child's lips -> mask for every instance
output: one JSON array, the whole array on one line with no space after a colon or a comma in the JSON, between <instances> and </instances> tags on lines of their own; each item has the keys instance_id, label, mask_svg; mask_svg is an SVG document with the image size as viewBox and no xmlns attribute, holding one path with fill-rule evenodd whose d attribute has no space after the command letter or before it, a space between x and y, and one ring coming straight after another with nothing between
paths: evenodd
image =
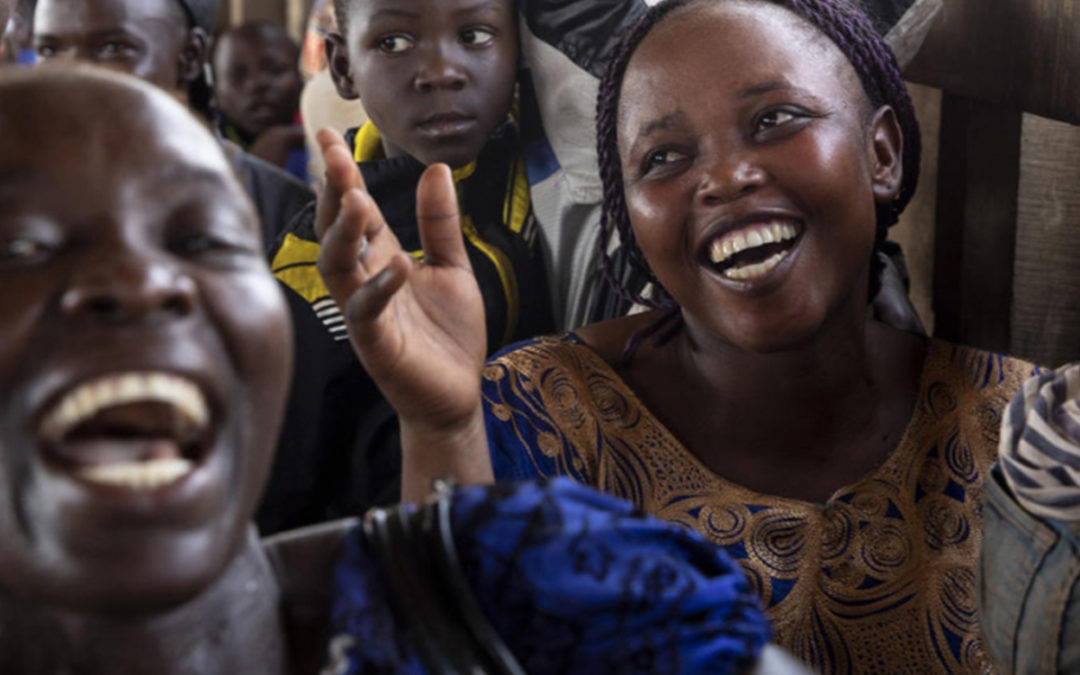
<instances>
[{"instance_id":1,"label":"child's lips","mask_svg":"<svg viewBox=\"0 0 1080 675\"><path fill-rule=\"evenodd\" d=\"M476 123L475 118L460 113L453 112L437 114L430 116L418 123L417 128L422 135L437 139L452 137L466 134L472 130Z\"/></svg>"}]
</instances>

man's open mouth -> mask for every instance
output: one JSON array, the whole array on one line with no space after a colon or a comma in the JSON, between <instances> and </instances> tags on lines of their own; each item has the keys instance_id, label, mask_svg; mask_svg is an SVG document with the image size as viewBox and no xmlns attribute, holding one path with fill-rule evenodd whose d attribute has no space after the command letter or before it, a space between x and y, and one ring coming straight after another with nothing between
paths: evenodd
<instances>
[{"instance_id":1,"label":"man's open mouth","mask_svg":"<svg viewBox=\"0 0 1080 675\"><path fill-rule=\"evenodd\" d=\"M210 415L206 399L200 387L187 378L163 372L130 372L104 376L82 383L64 394L40 418L38 436L48 462L88 483L139 490L152 490L178 481L190 474L205 455L210 434Z\"/></svg>"},{"instance_id":2,"label":"man's open mouth","mask_svg":"<svg viewBox=\"0 0 1080 675\"><path fill-rule=\"evenodd\" d=\"M707 262L717 272L727 279L739 281L749 281L763 277L775 268L791 253L804 227L798 222L784 219L758 222L729 231L711 240L706 247Z\"/></svg>"}]
</instances>

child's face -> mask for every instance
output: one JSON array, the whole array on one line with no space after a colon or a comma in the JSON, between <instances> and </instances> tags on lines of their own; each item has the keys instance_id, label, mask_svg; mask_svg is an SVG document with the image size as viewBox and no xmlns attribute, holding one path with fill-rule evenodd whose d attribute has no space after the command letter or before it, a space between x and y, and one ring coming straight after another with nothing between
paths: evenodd
<instances>
[{"instance_id":1,"label":"child's face","mask_svg":"<svg viewBox=\"0 0 1080 675\"><path fill-rule=\"evenodd\" d=\"M15 91L0 84L0 338L0 584L9 592L35 601L86 610L135 611L172 605L192 596L216 578L241 544L267 474L289 376L292 337L283 299L264 262L256 217L216 140L164 92L65 77L64 82L38 82Z\"/></svg>"},{"instance_id":2,"label":"child's face","mask_svg":"<svg viewBox=\"0 0 1080 675\"><path fill-rule=\"evenodd\" d=\"M772 351L803 343L843 312L865 313L870 256L875 236L875 201L895 198L898 183L894 182L900 135L890 110L880 119L870 108L855 71L839 49L812 26L784 8L768 3L698 3L663 20L642 42L628 65L621 91L617 129L626 201L635 237L659 281L683 307L688 321L749 351Z\"/></svg>"},{"instance_id":3,"label":"child's face","mask_svg":"<svg viewBox=\"0 0 1080 675\"><path fill-rule=\"evenodd\" d=\"M176 0L38 0L34 16L33 43L40 61L46 62L63 58L88 62L131 74L168 90L183 91L185 85L178 69L178 56L184 45L186 19Z\"/></svg>"},{"instance_id":4,"label":"child's face","mask_svg":"<svg viewBox=\"0 0 1080 675\"><path fill-rule=\"evenodd\" d=\"M297 109L302 83L297 64L298 52L283 33L277 36L255 31L234 31L222 37L214 54L215 96L220 110L227 120L249 135L256 136L271 126L292 124Z\"/></svg>"},{"instance_id":5,"label":"child's face","mask_svg":"<svg viewBox=\"0 0 1080 675\"><path fill-rule=\"evenodd\" d=\"M444 162L455 168L474 160L497 126L504 120L512 101L516 76L518 43L514 9L510 0L354 0L350 6L345 49L347 58L331 54L331 66L342 94L358 94L369 116L382 133L388 156L408 154L425 164Z\"/></svg>"}]
</instances>

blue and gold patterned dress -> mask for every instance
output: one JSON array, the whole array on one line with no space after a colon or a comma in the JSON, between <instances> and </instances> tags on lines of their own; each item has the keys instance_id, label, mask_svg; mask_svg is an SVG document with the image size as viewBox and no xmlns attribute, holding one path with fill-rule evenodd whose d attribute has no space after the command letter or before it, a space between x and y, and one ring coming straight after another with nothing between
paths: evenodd
<instances>
[{"instance_id":1,"label":"blue and gold patterned dress","mask_svg":"<svg viewBox=\"0 0 1080 675\"><path fill-rule=\"evenodd\" d=\"M981 508L984 476L996 457L1002 409L1027 376L1038 370L1028 362L933 340L929 344L915 409L899 445L880 467L854 484L837 490L824 505L757 493L730 482L710 471L662 425L602 358L572 334L538 339L512 348L486 365L483 378L485 414L496 476L505 480L565 474L632 502L646 512L699 531L739 561L762 599L775 631L775 642L824 673L993 673L980 639L975 590L975 566L981 540Z\"/></svg>"}]
</instances>

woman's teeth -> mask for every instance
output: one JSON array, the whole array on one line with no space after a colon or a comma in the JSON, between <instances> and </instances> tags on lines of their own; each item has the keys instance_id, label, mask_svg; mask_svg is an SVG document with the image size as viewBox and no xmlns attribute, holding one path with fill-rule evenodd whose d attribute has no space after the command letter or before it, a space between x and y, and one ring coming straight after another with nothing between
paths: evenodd
<instances>
[{"instance_id":1,"label":"woman's teeth","mask_svg":"<svg viewBox=\"0 0 1080 675\"><path fill-rule=\"evenodd\" d=\"M210 423L208 405L200 388L189 380L172 374L159 372L133 372L105 376L81 384L65 394L43 418L39 428L39 438L47 444L49 454L85 482L137 490L152 490L175 482L194 471L197 462L184 455L194 441L204 435Z\"/></svg>"},{"instance_id":2,"label":"woman's teeth","mask_svg":"<svg viewBox=\"0 0 1080 675\"><path fill-rule=\"evenodd\" d=\"M781 251L758 263L725 269L722 273L726 278L737 280L746 280L763 276L775 267L787 255L788 251Z\"/></svg>"},{"instance_id":3,"label":"woman's teeth","mask_svg":"<svg viewBox=\"0 0 1080 675\"><path fill-rule=\"evenodd\" d=\"M753 254L744 257L748 258L744 263L733 259L738 255L765 246L780 244L796 239L800 231L794 225L787 223L762 223L729 232L713 241L710 247L710 261L715 265L728 265L720 273L727 278L737 280L746 280L762 276L777 266L790 250L790 246L763 259L755 260Z\"/></svg>"},{"instance_id":4,"label":"woman's teeth","mask_svg":"<svg viewBox=\"0 0 1080 675\"><path fill-rule=\"evenodd\" d=\"M79 469L77 473L85 481L109 486L129 488L139 490L151 490L175 482L193 471L194 463L190 460L182 458L163 458L132 462L123 462L90 466Z\"/></svg>"},{"instance_id":5,"label":"woman's teeth","mask_svg":"<svg viewBox=\"0 0 1080 675\"><path fill-rule=\"evenodd\" d=\"M189 435L205 428L210 420L205 398L199 388L188 380L171 374L156 372L135 372L102 377L82 384L66 394L50 411L44 418L40 426L40 434L46 441L59 441L78 426L109 408L134 403L161 403L172 407L179 413L179 424L181 428L175 430L178 436Z\"/></svg>"}]
</instances>

